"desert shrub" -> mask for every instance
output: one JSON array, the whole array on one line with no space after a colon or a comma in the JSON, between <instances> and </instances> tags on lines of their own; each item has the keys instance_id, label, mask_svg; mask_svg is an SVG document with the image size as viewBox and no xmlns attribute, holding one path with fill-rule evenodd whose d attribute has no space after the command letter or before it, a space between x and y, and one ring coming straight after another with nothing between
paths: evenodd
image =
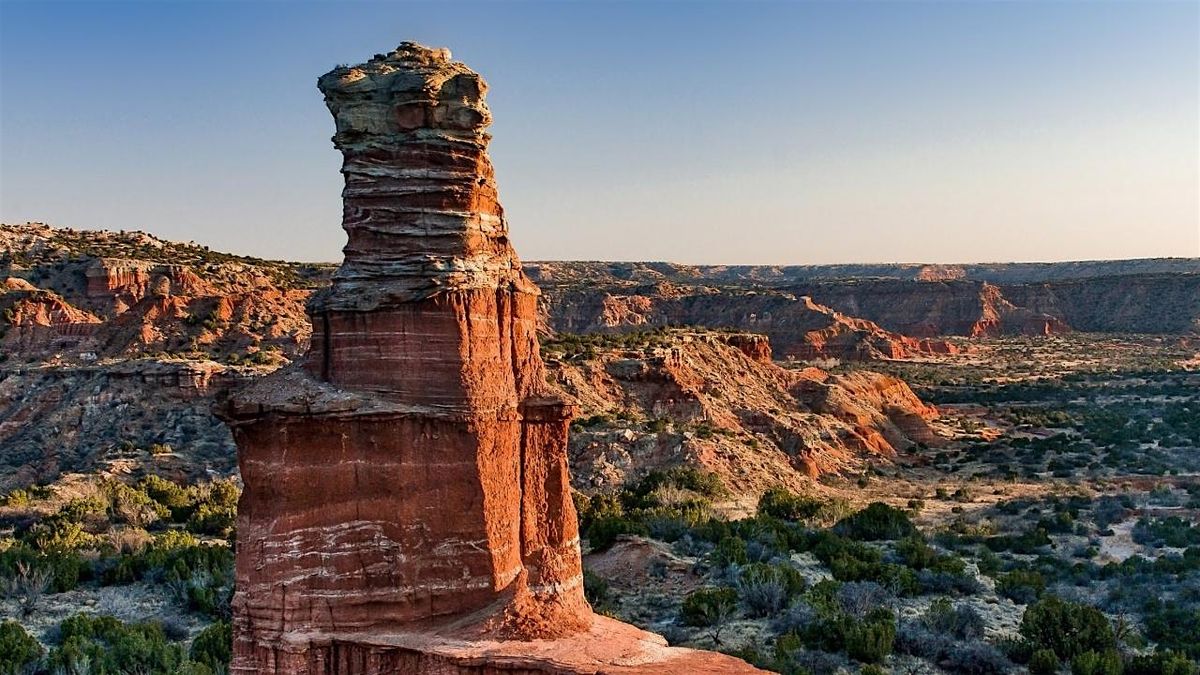
<instances>
[{"instance_id":1,"label":"desert shrub","mask_svg":"<svg viewBox=\"0 0 1200 675\"><path fill-rule=\"evenodd\" d=\"M1046 582L1042 575L1036 571L1019 569L999 575L996 579L996 592L1000 595L1020 604L1029 604L1036 601L1046 588Z\"/></svg>"},{"instance_id":2,"label":"desert shrub","mask_svg":"<svg viewBox=\"0 0 1200 675\"><path fill-rule=\"evenodd\" d=\"M855 618L863 618L874 611L891 603L893 596L881 585L873 581L846 582L837 589L836 600L841 611Z\"/></svg>"},{"instance_id":3,"label":"desert shrub","mask_svg":"<svg viewBox=\"0 0 1200 675\"><path fill-rule=\"evenodd\" d=\"M214 674L227 671L231 658L232 640L231 623L224 621L219 621L206 628L196 636L192 643L189 655L191 661L208 667Z\"/></svg>"},{"instance_id":4,"label":"desert shrub","mask_svg":"<svg viewBox=\"0 0 1200 675\"><path fill-rule=\"evenodd\" d=\"M803 598L797 598L783 611L776 614L772 622L772 627L779 635L798 635L807 630L810 625L819 620L820 612L807 600Z\"/></svg>"},{"instance_id":5,"label":"desert shrub","mask_svg":"<svg viewBox=\"0 0 1200 675\"><path fill-rule=\"evenodd\" d=\"M717 626L729 620L735 614L738 599L736 590L732 588L723 587L719 588L702 588L687 595L681 605L680 616L685 625L703 627L710 627Z\"/></svg>"},{"instance_id":6,"label":"desert shrub","mask_svg":"<svg viewBox=\"0 0 1200 675\"><path fill-rule=\"evenodd\" d=\"M778 487L767 490L761 497L758 504L757 515L761 518L771 518L793 523L801 523L812 525L834 523L849 511L849 504L845 500L833 498L819 498L796 494L784 488Z\"/></svg>"},{"instance_id":7,"label":"desert shrub","mask_svg":"<svg viewBox=\"0 0 1200 675\"><path fill-rule=\"evenodd\" d=\"M1200 527L1196 527L1189 521L1177 516L1159 518L1142 518L1138 520L1133 529L1132 536L1136 543L1157 547L1166 546L1180 548L1200 544Z\"/></svg>"},{"instance_id":8,"label":"desert shrub","mask_svg":"<svg viewBox=\"0 0 1200 675\"><path fill-rule=\"evenodd\" d=\"M989 675L1013 672L1013 665L1006 655L996 648L980 641L975 637L963 640L954 639L951 633L940 629L932 629L926 616L919 622L906 622L900 625L897 633L896 644L897 651L927 659L937 664L947 671L969 675ZM974 627L958 630L962 636L974 635Z\"/></svg>"},{"instance_id":9,"label":"desert shrub","mask_svg":"<svg viewBox=\"0 0 1200 675\"><path fill-rule=\"evenodd\" d=\"M790 565L774 565L763 563L752 563L740 569L738 583L738 592L750 615L758 617L774 615L788 605L791 600L805 590L806 582L802 574Z\"/></svg>"},{"instance_id":10,"label":"desert shrub","mask_svg":"<svg viewBox=\"0 0 1200 675\"><path fill-rule=\"evenodd\" d=\"M138 484L138 488L153 500L170 511L172 519L179 523L186 520L192 501L186 488L176 483L156 475L151 475L142 479Z\"/></svg>"},{"instance_id":11,"label":"desert shrub","mask_svg":"<svg viewBox=\"0 0 1200 675\"><path fill-rule=\"evenodd\" d=\"M776 660L772 668L788 675L830 674L834 673L845 672L848 665L846 658L841 654L818 650L795 648L780 654L777 646Z\"/></svg>"},{"instance_id":12,"label":"desert shrub","mask_svg":"<svg viewBox=\"0 0 1200 675\"><path fill-rule=\"evenodd\" d=\"M818 581L805 593L804 597L807 602L824 614L836 614L842 611L841 605L838 599L838 592L843 584L835 580L826 580Z\"/></svg>"},{"instance_id":13,"label":"desert shrub","mask_svg":"<svg viewBox=\"0 0 1200 675\"><path fill-rule=\"evenodd\" d=\"M194 535L176 530L171 530L157 536L151 544L137 553L123 554L108 561L100 576L104 584L118 584L147 579L166 583L180 601L193 610L219 618L228 615L228 600L232 590L234 553L227 546L203 544Z\"/></svg>"},{"instance_id":14,"label":"desert shrub","mask_svg":"<svg viewBox=\"0 0 1200 675\"><path fill-rule=\"evenodd\" d=\"M152 474L142 479L134 491L143 494L158 511L159 516L186 525L188 529L199 533L225 537L231 533L236 517L236 508L240 491L233 479L218 480L208 483L186 487ZM134 498L130 492L116 488L126 500Z\"/></svg>"},{"instance_id":15,"label":"desert shrub","mask_svg":"<svg viewBox=\"0 0 1200 675\"><path fill-rule=\"evenodd\" d=\"M994 551L1010 551L1021 554L1034 554L1040 549L1052 543L1047 532L1041 528L1033 528L1019 535L1000 535L987 538L984 543L990 549Z\"/></svg>"},{"instance_id":16,"label":"desert shrub","mask_svg":"<svg viewBox=\"0 0 1200 675\"><path fill-rule=\"evenodd\" d=\"M193 532L220 537L229 537L238 518L238 498L241 492L231 478L201 485L188 489L192 494L191 512L187 517L187 528Z\"/></svg>"},{"instance_id":17,"label":"desert shrub","mask_svg":"<svg viewBox=\"0 0 1200 675\"><path fill-rule=\"evenodd\" d=\"M1088 651L1105 652L1117 648L1115 636L1106 617L1096 608L1081 604L1064 601L1055 596L1050 595L1029 606L1023 615L1019 633L1039 650L1051 650L1059 660L1068 660Z\"/></svg>"},{"instance_id":18,"label":"desert shrub","mask_svg":"<svg viewBox=\"0 0 1200 675\"><path fill-rule=\"evenodd\" d=\"M833 560L829 565L835 579L846 582L861 581L873 581L886 588L895 595L914 595L919 589L919 583L913 571L903 566L887 563L874 563L846 557Z\"/></svg>"},{"instance_id":19,"label":"desert shrub","mask_svg":"<svg viewBox=\"0 0 1200 675\"><path fill-rule=\"evenodd\" d=\"M1120 654L1115 650L1111 650L1104 652L1091 651L1080 653L1071 659L1071 675L1122 675L1123 665Z\"/></svg>"},{"instance_id":20,"label":"desert shrub","mask_svg":"<svg viewBox=\"0 0 1200 675\"><path fill-rule=\"evenodd\" d=\"M34 497L29 490L23 489L14 489L0 497L0 506L13 507L24 507L28 506L34 501Z\"/></svg>"},{"instance_id":21,"label":"desert shrub","mask_svg":"<svg viewBox=\"0 0 1200 675\"><path fill-rule=\"evenodd\" d=\"M922 617L922 622L932 631L951 635L959 639L966 640L979 639L984 635L985 625L983 617L973 607L964 604L954 605L946 598L939 598L934 601Z\"/></svg>"},{"instance_id":22,"label":"desert shrub","mask_svg":"<svg viewBox=\"0 0 1200 675\"><path fill-rule=\"evenodd\" d=\"M236 523L237 511L236 504L230 506L205 502L198 505L189 518L187 525L189 531L226 538L230 536Z\"/></svg>"},{"instance_id":23,"label":"desert shrub","mask_svg":"<svg viewBox=\"0 0 1200 675\"><path fill-rule=\"evenodd\" d=\"M654 471L613 495L575 496L581 534L587 538L593 550L606 550L621 534L638 534L672 542L691 534L713 520L712 499L727 494L719 478L714 474L687 467L675 467L665 471Z\"/></svg>"},{"instance_id":24,"label":"desert shrub","mask_svg":"<svg viewBox=\"0 0 1200 675\"><path fill-rule=\"evenodd\" d=\"M996 648L986 643L980 642L961 642L956 644L939 663L942 668L951 672L966 675L996 675L1013 672L1013 664Z\"/></svg>"},{"instance_id":25,"label":"desert shrub","mask_svg":"<svg viewBox=\"0 0 1200 675\"><path fill-rule=\"evenodd\" d=\"M895 621L890 612L886 612L886 617L880 616L873 620L870 616L865 621L853 623L845 633L845 646L848 656L858 661L866 663L879 663L892 652L896 635L896 628Z\"/></svg>"},{"instance_id":26,"label":"desert shrub","mask_svg":"<svg viewBox=\"0 0 1200 675\"><path fill-rule=\"evenodd\" d=\"M146 527L158 520L169 518L171 513L167 507L154 500L143 490L131 486L117 480L108 480L103 485L103 489L109 500L108 512L111 520L128 524L137 527Z\"/></svg>"},{"instance_id":27,"label":"desert shrub","mask_svg":"<svg viewBox=\"0 0 1200 675\"><path fill-rule=\"evenodd\" d=\"M609 549L619 536L632 534L641 535L648 535L650 530L642 523L623 516L602 516L594 521L587 530L586 535L592 551L601 551Z\"/></svg>"},{"instance_id":28,"label":"desert shrub","mask_svg":"<svg viewBox=\"0 0 1200 675\"><path fill-rule=\"evenodd\" d=\"M821 499L796 494L784 488L777 487L769 489L760 496L756 512L761 516L766 516L794 522L803 522L812 519L820 512L822 506Z\"/></svg>"},{"instance_id":29,"label":"desert shrub","mask_svg":"<svg viewBox=\"0 0 1200 675\"><path fill-rule=\"evenodd\" d=\"M807 550L810 540L808 531L800 525L768 517L755 517L726 523L730 535L739 537L747 542L748 553L752 560L765 561L776 555L792 550ZM721 529L720 525L722 521L711 520L702 527L715 533ZM749 552L751 543L757 543L754 553Z\"/></svg>"},{"instance_id":30,"label":"desert shrub","mask_svg":"<svg viewBox=\"0 0 1200 675\"><path fill-rule=\"evenodd\" d=\"M938 662L950 654L958 645L948 634L933 631L923 622L904 622L898 628L895 647L898 651Z\"/></svg>"},{"instance_id":31,"label":"desert shrub","mask_svg":"<svg viewBox=\"0 0 1200 675\"><path fill-rule=\"evenodd\" d=\"M664 541L673 542L690 532L695 526L712 518L712 507L710 502L703 498L691 498L665 505L635 510L631 516L644 526L651 537Z\"/></svg>"},{"instance_id":32,"label":"desert shrub","mask_svg":"<svg viewBox=\"0 0 1200 675\"><path fill-rule=\"evenodd\" d=\"M966 596L976 595L983 590L983 586L974 576L963 573L940 572L929 569L916 572L916 580L921 594L952 594Z\"/></svg>"},{"instance_id":33,"label":"desert shrub","mask_svg":"<svg viewBox=\"0 0 1200 675\"><path fill-rule=\"evenodd\" d=\"M584 570L584 576L583 580L585 597L590 604L594 607L598 606L607 601L609 592L609 584L607 580L589 570Z\"/></svg>"},{"instance_id":34,"label":"desert shrub","mask_svg":"<svg viewBox=\"0 0 1200 675\"><path fill-rule=\"evenodd\" d=\"M727 496L728 492L720 478L717 474L688 466L676 466L669 469L652 471L623 490L621 497L626 509L651 507L662 504L653 497L664 488L673 488L677 490L685 490L704 498L715 499Z\"/></svg>"},{"instance_id":35,"label":"desert shrub","mask_svg":"<svg viewBox=\"0 0 1200 675\"><path fill-rule=\"evenodd\" d=\"M1197 628L1200 624L1200 607L1188 607L1176 602L1161 603L1155 600L1147 604L1145 616L1146 636L1157 643L1161 649L1178 651L1193 659L1200 659L1200 632Z\"/></svg>"},{"instance_id":36,"label":"desert shrub","mask_svg":"<svg viewBox=\"0 0 1200 675\"><path fill-rule=\"evenodd\" d=\"M182 646L168 642L160 625L155 623L125 624L113 617L78 614L63 621L60 627L61 643L50 652L48 659L51 670L61 670L65 672L78 672L82 664L87 664L89 672L99 675L120 675L131 672L167 675L173 674L184 661Z\"/></svg>"},{"instance_id":37,"label":"desert shrub","mask_svg":"<svg viewBox=\"0 0 1200 675\"><path fill-rule=\"evenodd\" d=\"M618 496L614 494L600 493L590 496L577 492L573 496L578 518L580 532L586 535L593 522L601 518L624 516L624 510Z\"/></svg>"},{"instance_id":38,"label":"desert shrub","mask_svg":"<svg viewBox=\"0 0 1200 675\"><path fill-rule=\"evenodd\" d=\"M951 554L941 554L931 547L919 536L909 536L896 543L896 554L906 566L917 571L916 577L921 593L928 594L932 593L941 594L952 593L970 595L979 592L981 585L974 577L966 574L966 565L962 558Z\"/></svg>"},{"instance_id":39,"label":"desert shrub","mask_svg":"<svg viewBox=\"0 0 1200 675\"><path fill-rule=\"evenodd\" d=\"M890 654L895 644L896 632L895 616L888 608L878 608L861 617L855 617L830 607L831 598L816 598L814 594L836 595L836 590L819 589L815 587L809 594L809 602L816 608L815 616L808 620L803 627L794 633L802 640L805 646L827 652L844 652L853 659L866 663L877 663Z\"/></svg>"},{"instance_id":40,"label":"desert shrub","mask_svg":"<svg viewBox=\"0 0 1200 675\"><path fill-rule=\"evenodd\" d=\"M954 575L960 575L964 574L966 566L964 561L957 556L940 554L930 546L919 536L909 536L899 541L896 545L896 553L907 566L917 570L927 570Z\"/></svg>"},{"instance_id":41,"label":"desert shrub","mask_svg":"<svg viewBox=\"0 0 1200 675\"><path fill-rule=\"evenodd\" d=\"M26 666L35 662L41 657L43 650L39 643L18 623L13 620L5 620L0 625L0 675L17 675L24 672Z\"/></svg>"},{"instance_id":42,"label":"desert shrub","mask_svg":"<svg viewBox=\"0 0 1200 675\"><path fill-rule=\"evenodd\" d=\"M931 567L937 563L939 557L937 552L920 537L912 536L903 539L896 544L896 552L907 566L919 570Z\"/></svg>"},{"instance_id":43,"label":"desert shrub","mask_svg":"<svg viewBox=\"0 0 1200 675\"><path fill-rule=\"evenodd\" d=\"M1136 655L1130 658L1125 667L1124 675L1197 675L1200 671L1200 667L1194 661L1179 653L1168 651L1157 651L1152 654Z\"/></svg>"},{"instance_id":44,"label":"desert shrub","mask_svg":"<svg viewBox=\"0 0 1200 675\"><path fill-rule=\"evenodd\" d=\"M1002 566L1002 562L999 556L988 548L982 548L979 552L976 563L980 573L986 576L995 577L1000 573Z\"/></svg>"},{"instance_id":45,"label":"desert shrub","mask_svg":"<svg viewBox=\"0 0 1200 675\"><path fill-rule=\"evenodd\" d=\"M864 509L841 520L834 527L834 531L849 538L862 541L887 540L901 539L915 535L917 531L905 511L890 506L881 502L874 502Z\"/></svg>"},{"instance_id":46,"label":"desert shrub","mask_svg":"<svg viewBox=\"0 0 1200 675\"><path fill-rule=\"evenodd\" d=\"M25 531L18 535L22 542L34 549L49 553L68 553L78 551L100 549L103 543L103 539L88 530L89 525L102 520L106 506L97 499L76 499L64 505L60 511L35 522Z\"/></svg>"},{"instance_id":47,"label":"desert shrub","mask_svg":"<svg viewBox=\"0 0 1200 675\"><path fill-rule=\"evenodd\" d=\"M727 538L736 536L735 525L740 530L744 529L744 521L739 521L733 523L715 518L695 526L690 533L690 537L695 540L715 544Z\"/></svg>"},{"instance_id":48,"label":"desert shrub","mask_svg":"<svg viewBox=\"0 0 1200 675\"><path fill-rule=\"evenodd\" d=\"M23 544L17 544L0 553L0 581L4 586L11 587L18 582L23 574L27 577L33 570L50 578L47 590L55 593L66 592L76 588L80 581L88 576L89 572L88 566L79 554L73 551L36 551Z\"/></svg>"},{"instance_id":49,"label":"desert shrub","mask_svg":"<svg viewBox=\"0 0 1200 675\"><path fill-rule=\"evenodd\" d=\"M748 561L752 563L763 562L769 562L779 554L780 550L777 546L776 540L772 537L770 533L763 533L763 537L753 539L747 542L747 555Z\"/></svg>"},{"instance_id":50,"label":"desert shrub","mask_svg":"<svg viewBox=\"0 0 1200 675\"><path fill-rule=\"evenodd\" d=\"M738 593L749 615L753 617L772 616L786 605L787 597L787 592L782 582L774 577L758 577L739 580L738 585Z\"/></svg>"},{"instance_id":51,"label":"desert shrub","mask_svg":"<svg viewBox=\"0 0 1200 675\"><path fill-rule=\"evenodd\" d=\"M1134 506L1133 500L1126 495L1114 496L1106 496L1099 497L1093 508L1093 514L1098 528L1105 529L1123 520L1131 513Z\"/></svg>"},{"instance_id":52,"label":"desert shrub","mask_svg":"<svg viewBox=\"0 0 1200 675\"><path fill-rule=\"evenodd\" d=\"M717 544L710 557L714 566L721 567L732 565L746 565L749 561L746 542L739 537L733 536L721 539Z\"/></svg>"},{"instance_id":53,"label":"desert shrub","mask_svg":"<svg viewBox=\"0 0 1200 675\"><path fill-rule=\"evenodd\" d=\"M842 537L830 531L821 531L814 534L811 550L816 557L829 567L834 578L843 582L860 581L874 581L899 595L913 595L920 588L915 573L905 566L882 562L882 554L876 549L863 543Z\"/></svg>"},{"instance_id":54,"label":"desert shrub","mask_svg":"<svg viewBox=\"0 0 1200 675\"><path fill-rule=\"evenodd\" d=\"M1060 662L1058 657L1052 649L1040 649L1033 652L1028 663L1028 668L1031 675L1055 675L1058 673Z\"/></svg>"}]
</instances>

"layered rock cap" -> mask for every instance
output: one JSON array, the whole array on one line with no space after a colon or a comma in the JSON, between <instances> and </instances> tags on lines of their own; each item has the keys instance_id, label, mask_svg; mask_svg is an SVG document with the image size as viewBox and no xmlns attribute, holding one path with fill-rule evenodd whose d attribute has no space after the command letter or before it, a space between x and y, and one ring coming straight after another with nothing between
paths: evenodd
<instances>
[{"instance_id":1,"label":"layered rock cap","mask_svg":"<svg viewBox=\"0 0 1200 675\"><path fill-rule=\"evenodd\" d=\"M490 118L482 78L442 50L406 43L359 66L337 68L318 80L338 129L332 141L343 154L345 259L329 290L311 301L312 341L304 364L261 379L230 400L223 412L234 433L245 488L239 506L232 672L349 675L384 673L599 673L756 672L743 662L720 655L669 648L660 637L592 613L583 595L580 544L566 461L567 432L574 406L548 393L537 340L537 288L526 279L510 243L487 151Z\"/></svg>"},{"instance_id":2,"label":"layered rock cap","mask_svg":"<svg viewBox=\"0 0 1200 675\"><path fill-rule=\"evenodd\" d=\"M405 43L388 55L379 55L365 64L335 69L317 81L337 125L333 143L345 156L342 172L345 177L343 226L349 237L342 266L334 277L332 292L321 299L319 307L365 310L391 303L417 300L449 288L491 288L507 284L529 293L537 289L524 278L509 240L487 147L492 116L484 100L488 86L481 77L461 63L451 61L450 51Z\"/></svg>"}]
</instances>

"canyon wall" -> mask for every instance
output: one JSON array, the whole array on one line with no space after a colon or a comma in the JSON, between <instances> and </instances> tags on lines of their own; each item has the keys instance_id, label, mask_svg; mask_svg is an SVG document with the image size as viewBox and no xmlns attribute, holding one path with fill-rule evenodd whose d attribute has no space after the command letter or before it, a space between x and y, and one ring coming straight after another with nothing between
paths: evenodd
<instances>
[{"instance_id":1,"label":"canyon wall","mask_svg":"<svg viewBox=\"0 0 1200 675\"><path fill-rule=\"evenodd\" d=\"M770 341L759 335L680 328L578 343L570 338L548 342L544 349L552 382L579 402L581 414L571 433L569 448L573 483L584 492L613 490L649 471L683 465L715 472L735 495L755 495L779 483L807 491L813 487L810 479L828 473L859 471L870 461L895 459L900 452L942 444L936 428L937 410L922 403L907 385L897 378L862 370L837 375L813 367L785 368L772 361Z\"/></svg>"},{"instance_id":2,"label":"canyon wall","mask_svg":"<svg viewBox=\"0 0 1200 675\"><path fill-rule=\"evenodd\" d=\"M924 355L956 353L960 348L950 342L926 337L916 338L889 331L874 322L845 314L815 302L809 297L772 289L750 290L678 285L665 282L648 286L586 286L567 288L554 288L547 293L542 304L542 324L551 331L572 333L623 332L673 326L725 328L762 333L768 336L779 356L806 359L832 358L861 361L883 358L901 359Z\"/></svg>"},{"instance_id":3,"label":"canyon wall","mask_svg":"<svg viewBox=\"0 0 1200 675\"><path fill-rule=\"evenodd\" d=\"M328 289L311 300L312 342L305 362L259 380L230 400L223 411L234 433L245 488L239 506L233 673L428 673L755 672L743 662L719 655L667 648L662 639L592 613L583 596L579 541L566 460L567 431L574 407L547 391L537 339L537 289L525 276L509 241L487 150L490 119L483 79L443 51L408 43L358 66L337 68L318 80L336 124L335 145L343 153L345 260Z\"/></svg>"},{"instance_id":4,"label":"canyon wall","mask_svg":"<svg viewBox=\"0 0 1200 675\"><path fill-rule=\"evenodd\" d=\"M733 328L768 333L781 355L855 357L855 343L844 338L832 342L807 332L820 328L814 305L860 323L855 328L840 320L837 334L862 336L860 353L915 354L943 349L939 342L919 342L942 336L988 337L1052 335L1071 331L1179 334L1200 333L1200 260L1172 259L1163 261L1116 261L1101 263L1057 263L1035 266L1018 264L983 266L987 275L999 278L1050 277L1046 280L998 283L970 277L979 273L973 266L921 266L903 271L916 273L914 278L825 276L865 266L823 266L808 268L686 266L658 263L538 262L528 267L543 289L544 314L549 328L563 332L636 329L639 325L685 325ZM1090 271L1129 270L1129 275L1083 276ZM1150 273L1141 270L1161 268L1170 271Z\"/></svg>"},{"instance_id":5,"label":"canyon wall","mask_svg":"<svg viewBox=\"0 0 1200 675\"><path fill-rule=\"evenodd\" d=\"M1081 280L1103 277L1128 277L1146 275L1200 275L1200 257L1032 263L1009 262L956 264L895 263L865 264L855 263L811 265L694 265L667 262L533 261L527 263L527 271L534 280L543 285L602 280L612 281L698 283L727 286L780 286L811 281L834 281L852 279L885 279L906 281L968 280L1003 285Z\"/></svg>"}]
</instances>

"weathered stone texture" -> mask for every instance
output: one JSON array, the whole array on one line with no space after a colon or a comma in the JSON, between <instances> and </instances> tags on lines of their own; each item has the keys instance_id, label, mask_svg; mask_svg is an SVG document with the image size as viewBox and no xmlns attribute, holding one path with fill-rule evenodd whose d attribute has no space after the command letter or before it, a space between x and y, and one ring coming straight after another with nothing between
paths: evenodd
<instances>
[{"instance_id":1,"label":"weathered stone texture","mask_svg":"<svg viewBox=\"0 0 1200 675\"><path fill-rule=\"evenodd\" d=\"M566 463L567 431L574 407L548 393L536 336L538 289L526 279L510 243L486 149L490 119L483 79L443 51L407 43L360 66L337 68L318 80L337 125L334 144L343 152L345 259L330 288L311 301L312 340L306 363L258 381L230 401L224 413L234 431L245 488L239 509L233 669L234 673L489 673L678 672L676 666L697 672L751 672L743 662L717 655L666 648L656 636L593 615L583 596L579 540Z\"/></svg>"}]
</instances>

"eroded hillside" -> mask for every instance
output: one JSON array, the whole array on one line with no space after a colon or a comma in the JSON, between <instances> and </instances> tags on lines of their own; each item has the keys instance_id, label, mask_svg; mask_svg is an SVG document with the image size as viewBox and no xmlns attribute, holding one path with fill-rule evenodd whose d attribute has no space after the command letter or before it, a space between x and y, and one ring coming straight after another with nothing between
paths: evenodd
<instances>
[{"instance_id":1,"label":"eroded hillside","mask_svg":"<svg viewBox=\"0 0 1200 675\"><path fill-rule=\"evenodd\" d=\"M573 425L570 444L573 479L582 490L616 488L647 470L683 465L701 467L718 474L734 492L751 495L782 482L795 487L810 485L809 479L825 474L861 470L870 460L889 462L897 453L921 445L938 445L941 440L933 425L938 412L918 399L901 379L864 370L838 375L813 367L788 369L773 363L768 339L753 334L675 329L593 339L565 336L544 346L552 382L581 403L581 418Z\"/></svg>"},{"instance_id":2,"label":"eroded hillside","mask_svg":"<svg viewBox=\"0 0 1200 675\"><path fill-rule=\"evenodd\" d=\"M329 267L267 261L213 252L198 245L173 243L139 232L87 232L31 224L0 227L0 358L0 487L11 488L55 479L63 471L91 470L143 455L161 468L192 475L210 471L225 475L234 469L232 440L226 427L212 416L212 402L242 380L266 373L294 358L307 347L309 327L303 308L313 286L324 283Z\"/></svg>"}]
</instances>

